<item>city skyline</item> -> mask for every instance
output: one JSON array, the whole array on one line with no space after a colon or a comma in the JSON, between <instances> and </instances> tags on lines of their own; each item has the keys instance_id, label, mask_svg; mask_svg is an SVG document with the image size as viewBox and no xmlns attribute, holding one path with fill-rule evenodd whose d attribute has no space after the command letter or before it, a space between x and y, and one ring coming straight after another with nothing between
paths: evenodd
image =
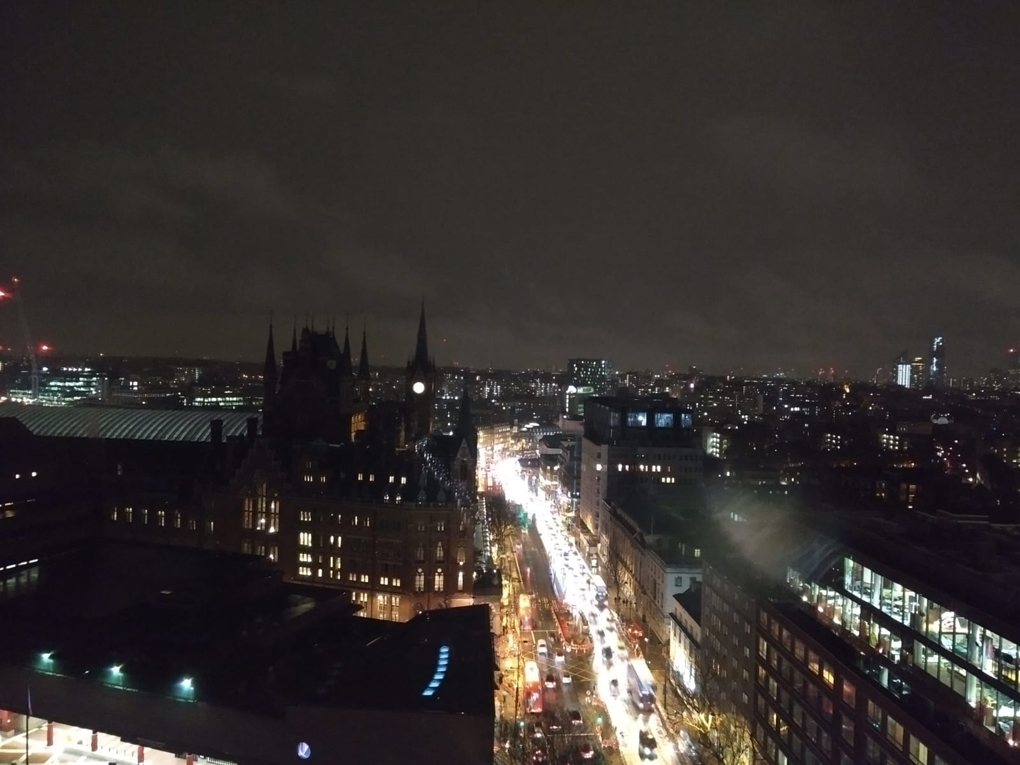
<instances>
[{"instance_id":1,"label":"city skyline","mask_svg":"<svg viewBox=\"0 0 1020 765\"><path fill-rule=\"evenodd\" d=\"M675 8L477 9L441 14L408 4L253 11L240 20L228 8L132 9L115 17L96 7L6 9L0 59L4 68L1 243L6 271L22 277L34 337L63 352L259 359L270 309L285 333L292 315L349 316L353 332L367 322L373 361L401 365L413 346L413 322L421 295L426 298L437 364L477 367L558 368L571 356L606 357L621 369L697 366L710 371L836 368L866 380L905 347L920 356L933 335L945 336L948 377L978 376L1004 360L1020 333L1011 291L1020 276L1009 223L1018 201L1009 169L1018 163L1008 89L1020 66L1011 51L1016 7L931 7L923 17L883 5L762 9ZM18 342L17 316L0 308L4 345Z\"/></svg>"}]
</instances>

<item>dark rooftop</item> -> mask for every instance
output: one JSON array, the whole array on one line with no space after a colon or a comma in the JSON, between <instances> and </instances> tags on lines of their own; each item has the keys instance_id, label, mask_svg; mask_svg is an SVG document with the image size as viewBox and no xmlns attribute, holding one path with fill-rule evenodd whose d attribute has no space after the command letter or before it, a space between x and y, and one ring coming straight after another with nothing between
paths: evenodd
<instances>
[{"instance_id":1,"label":"dark rooftop","mask_svg":"<svg viewBox=\"0 0 1020 765\"><path fill-rule=\"evenodd\" d=\"M0 654L7 663L27 666L38 672L66 676L186 702L196 701L269 714L296 703L420 711L424 709L473 714L492 706L493 656L487 605L428 612L405 624L358 617L347 593L333 589L283 582L266 560L255 556L109 542L42 561L18 572L24 586L0 589ZM421 694L434 681L441 652L446 657L440 681L426 697Z\"/></svg>"}]
</instances>

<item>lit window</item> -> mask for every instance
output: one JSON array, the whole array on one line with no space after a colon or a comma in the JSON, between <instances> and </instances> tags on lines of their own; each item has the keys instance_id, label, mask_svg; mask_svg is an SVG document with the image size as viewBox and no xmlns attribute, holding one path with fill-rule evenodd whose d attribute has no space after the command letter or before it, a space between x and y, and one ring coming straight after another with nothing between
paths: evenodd
<instances>
[{"instance_id":1,"label":"lit window","mask_svg":"<svg viewBox=\"0 0 1020 765\"><path fill-rule=\"evenodd\" d=\"M118 521L118 508L115 506L111 508L110 515L110 521Z\"/></svg>"},{"instance_id":2,"label":"lit window","mask_svg":"<svg viewBox=\"0 0 1020 765\"><path fill-rule=\"evenodd\" d=\"M389 577L385 576L380 576L380 580L379 581L380 585L389 586Z\"/></svg>"},{"instance_id":3,"label":"lit window","mask_svg":"<svg viewBox=\"0 0 1020 765\"><path fill-rule=\"evenodd\" d=\"M324 475L320 476L320 483L326 483L326 477L327 476Z\"/></svg>"},{"instance_id":4,"label":"lit window","mask_svg":"<svg viewBox=\"0 0 1020 765\"><path fill-rule=\"evenodd\" d=\"M370 482L374 482L374 474L370 474L369 476L369 480Z\"/></svg>"},{"instance_id":5,"label":"lit window","mask_svg":"<svg viewBox=\"0 0 1020 765\"><path fill-rule=\"evenodd\" d=\"M370 579L369 575L367 574L361 574L360 577L360 582L365 583L369 583Z\"/></svg>"},{"instance_id":6,"label":"lit window","mask_svg":"<svg viewBox=\"0 0 1020 765\"><path fill-rule=\"evenodd\" d=\"M363 481L363 473L359 472L358 475L358 481Z\"/></svg>"},{"instance_id":7,"label":"lit window","mask_svg":"<svg viewBox=\"0 0 1020 765\"><path fill-rule=\"evenodd\" d=\"M180 529L182 525L182 517L180 511L174 511L173 521L173 525L175 529Z\"/></svg>"},{"instance_id":8,"label":"lit window","mask_svg":"<svg viewBox=\"0 0 1020 765\"><path fill-rule=\"evenodd\" d=\"M390 477L389 475L389 483L392 484L395 482L395 476L391 475Z\"/></svg>"},{"instance_id":9,"label":"lit window","mask_svg":"<svg viewBox=\"0 0 1020 765\"><path fill-rule=\"evenodd\" d=\"M414 592L424 592L425 588L425 574L422 568L418 568L415 574L414 587Z\"/></svg>"},{"instance_id":10,"label":"lit window","mask_svg":"<svg viewBox=\"0 0 1020 765\"><path fill-rule=\"evenodd\" d=\"M396 587L400 587L401 585L401 579L397 577L393 577L392 582L392 586Z\"/></svg>"},{"instance_id":11,"label":"lit window","mask_svg":"<svg viewBox=\"0 0 1020 765\"><path fill-rule=\"evenodd\" d=\"M442 542L438 542L436 546L435 553L435 561L438 563L444 562L444 550Z\"/></svg>"},{"instance_id":12,"label":"lit window","mask_svg":"<svg viewBox=\"0 0 1020 765\"><path fill-rule=\"evenodd\" d=\"M445 588L445 580L444 575L442 569L437 569L434 576L434 592L443 592Z\"/></svg>"},{"instance_id":13,"label":"lit window","mask_svg":"<svg viewBox=\"0 0 1020 765\"><path fill-rule=\"evenodd\" d=\"M312 547L312 532L299 532L299 546L306 547Z\"/></svg>"},{"instance_id":14,"label":"lit window","mask_svg":"<svg viewBox=\"0 0 1020 765\"><path fill-rule=\"evenodd\" d=\"M305 562L309 563L312 562L312 555L309 553L299 553L299 562L305 563Z\"/></svg>"},{"instance_id":15,"label":"lit window","mask_svg":"<svg viewBox=\"0 0 1020 765\"><path fill-rule=\"evenodd\" d=\"M127 506L124 510L125 521L128 523L131 523L133 519L133 508Z\"/></svg>"},{"instance_id":16,"label":"lit window","mask_svg":"<svg viewBox=\"0 0 1020 765\"><path fill-rule=\"evenodd\" d=\"M298 572L299 576L311 576L312 572L310 567L304 566L300 566Z\"/></svg>"},{"instance_id":17,"label":"lit window","mask_svg":"<svg viewBox=\"0 0 1020 765\"><path fill-rule=\"evenodd\" d=\"M161 509L157 511L157 526L161 528L165 526L166 517L165 510Z\"/></svg>"},{"instance_id":18,"label":"lit window","mask_svg":"<svg viewBox=\"0 0 1020 765\"><path fill-rule=\"evenodd\" d=\"M147 508L143 508L142 511L142 522L143 524L147 524L148 520L148 512Z\"/></svg>"},{"instance_id":19,"label":"lit window","mask_svg":"<svg viewBox=\"0 0 1020 765\"><path fill-rule=\"evenodd\" d=\"M401 485L406 485L407 481L407 480L406 476L402 476L401 479Z\"/></svg>"},{"instance_id":20,"label":"lit window","mask_svg":"<svg viewBox=\"0 0 1020 765\"><path fill-rule=\"evenodd\" d=\"M457 588L459 592L464 592L464 574L463 570L459 570L457 576Z\"/></svg>"}]
</instances>

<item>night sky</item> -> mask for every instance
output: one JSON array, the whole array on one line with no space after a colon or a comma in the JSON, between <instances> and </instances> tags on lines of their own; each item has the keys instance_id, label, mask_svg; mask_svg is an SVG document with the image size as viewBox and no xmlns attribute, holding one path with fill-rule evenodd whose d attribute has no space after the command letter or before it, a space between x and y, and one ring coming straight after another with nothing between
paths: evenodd
<instances>
[{"instance_id":1,"label":"night sky","mask_svg":"<svg viewBox=\"0 0 1020 765\"><path fill-rule=\"evenodd\" d=\"M0 20L0 272L21 275L35 337L67 352L260 358L270 309L288 340L292 315L351 316L352 330L367 322L373 362L401 363L413 349L419 299L425 297L436 361L481 366L563 366L568 355L606 356L620 369L699 366L710 371L847 368L866 378L906 348L920 355L932 333L945 334L949 375L972 375L1004 363L1005 349L1020 339L1017 293L1020 288L1020 3L606 3L383 3L3 3ZM0 343L17 338L11 305L0 305Z\"/></svg>"}]
</instances>

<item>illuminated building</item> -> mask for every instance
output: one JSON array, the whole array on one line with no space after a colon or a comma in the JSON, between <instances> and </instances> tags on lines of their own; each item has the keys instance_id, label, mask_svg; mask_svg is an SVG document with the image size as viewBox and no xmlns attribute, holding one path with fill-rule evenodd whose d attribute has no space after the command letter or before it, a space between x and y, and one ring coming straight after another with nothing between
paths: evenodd
<instances>
[{"instance_id":1,"label":"illuminated building","mask_svg":"<svg viewBox=\"0 0 1020 765\"><path fill-rule=\"evenodd\" d=\"M967 542L952 527L919 529L917 521L902 523L857 511L821 519L804 516L804 524L770 514L741 525L740 538L754 539L754 566L727 559L712 560L707 573L702 645L714 646L707 656L724 672L740 667L740 648L730 641L727 598L753 602L753 665L749 684L741 673L734 679L750 703L741 705L752 726L762 759L768 763L857 763L910 762L931 765L1017 762L1014 744L1020 736L1020 673L1017 669L1020 623L1013 609L1016 543L995 530L980 531ZM994 550L994 577L969 568L970 551Z\"/></svg>"},{"instance_id":2,"label":"illuminated building","mask_svg":"<svg viewBox=\"0 0 1020 765\"><path fill-rule=\"evenodd\" d=\"M942 388L946 387L947 378L946 373L944 339L942 336L935 336L932 340L929 354L927 376L927 380L930 385L938 388Z\"/></svg>"},{"instance_id":3,"label":"illuminated building","mask_svg":"<svg viewBox=\"0 0 1020 765\"><path fill-rule=\"evenodd\" d=\"M64 367L54 372L45 367L41 371L37 397L33 400L31 387L11 387L7 395L11 401L21 403L33 403L46 406L66 406L87 401L101 402L107 395L107 381L105 375L86 367Z\"/></svg>"},{"instance_id":4,"label":"illuminated building","mask_svg":"<svg viewBox=\"0 0 1020 765\"><path fill-rule=\"evenodd\" d=\"M637 399L595 396L587 401L584 422L584 434L581 445L581 465L579 519L597 541L605 534L600 522L602 501L614 501L632 486L639 485L661 497L680 496L700 479L702 468L702 450L694 443L692 413L676 400L666 397Z\"/></svg>"},{"instance_id":5,"label":"illuminated building","mask_svg":"<svg viewBox=\"0 0 1020 765\"><path fill-rule=\"evenodd\" d=\"M905 388L910 388L912 379L912 368L910 363L907 359L906 351L895 360L895 381L897 386Z\"/></svg>"},{"instance_id":6,"label":"illuminated building","mask_svg":"<svg viewBox=\"0 0 1020 765\"><path fill-rule=\"evenodd\" d=\"M922 389L927 383L928 379L928 370L924 358L919 356L914 358L910 366L911 373L910 374L911 387L915 389Z\"/></svg>"}]
</instances>

